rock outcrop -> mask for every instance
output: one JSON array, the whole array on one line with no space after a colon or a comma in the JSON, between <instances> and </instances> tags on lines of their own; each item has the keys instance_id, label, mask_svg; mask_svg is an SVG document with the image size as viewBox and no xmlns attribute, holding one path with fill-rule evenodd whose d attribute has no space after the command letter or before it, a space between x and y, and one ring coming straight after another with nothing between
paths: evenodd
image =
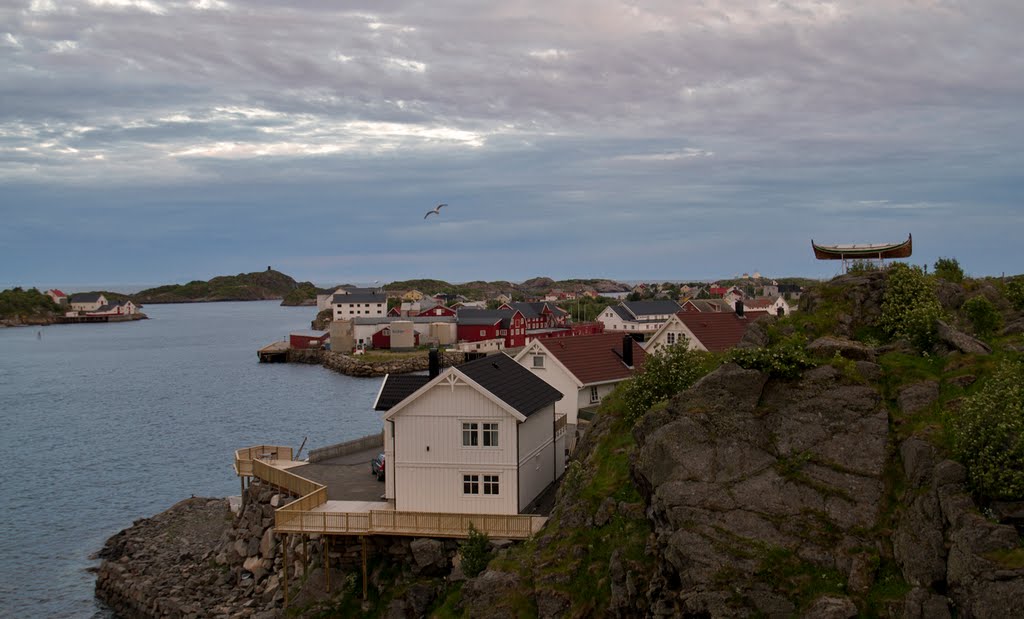
<instances>
[{"instance_id":1,"label":"rock outcrop","mask_svg":"<svg viewBox=\"0 0 1024 619\"><path fill-rule=\"evenodd\" d=\"M882 474L887 457L888 419L878 392L868 386L849 384L835 368L825 366L809 371L796 383L776 381L757 371L726 364L674 399L657 424L639 423L635 435L639 447L633 472L649 500L648 516L654 525L660 564L675 586L672 614L723 616L741 614L792 615L803 611L766 577L774 562L835 575L841 590L848 583L859 588L871 585L858 570L858 554L874 542L864 533L874 526L883 498ZM841 597L814 603L833 612L845 612L853 603Z\"/></svg>"},{"instance_id":2,"label":"rock outcrop","mask_svg":"<svg viewBox=\"0 0 1024 619\"><path fill-rule=\"evenodd\" d=\"M288 362L295 363L320 364L333 371L354 377L376 377L388 374L401 374L429 370L429 360L426 353L415 356L398 357L392 360L382 361L366 361L360 357L332 351L289 349L287 357ZM464 353L457 351L444 351L441 360L442 367L449 367L462 363L465 357Z\"/></svg>"}]
</instances>

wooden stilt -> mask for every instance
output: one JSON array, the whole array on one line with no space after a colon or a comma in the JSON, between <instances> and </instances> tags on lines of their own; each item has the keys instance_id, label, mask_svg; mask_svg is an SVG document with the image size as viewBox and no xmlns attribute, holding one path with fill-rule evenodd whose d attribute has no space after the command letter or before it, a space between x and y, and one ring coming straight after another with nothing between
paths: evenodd
<instances>
[{"instance_id":1,"label":"wooden stilt","mask_svg":"<svg viewBox=\"0 0 1024 619\"><path fill-rule=\"evenodd\" d=\"M330 577L329 554L330 536L325 535L323 541L323 564L325 575L325 589L328 594L330 593Z\"/></svg>"},{"instance_id":2,"label":"wooden stilt","mask_svg":"<svg viewBox=\"0 0 1024 619\"><path fill-rule=\"evenodd\" d=\"M284 609L288 608L289 595L288 578L288 567L289 563L288 558L288 534L285 534L283 541L283 566L282 564L283 572L284 596Z\"/></svg>"},{"instance_id":3,"label":"wooden stilt","mask_svg":"<svg viewBox=\"0 0 1024 619\"><path fill-rule=\"evenodd\" d=\"M363 601L368 600L368 585L367 562L367 552L366 537L361 535L362 551L362 593Z\"/></svg>"},{"instance_id":4,"label":"wooden stilt","mask_svg":"<svg viewBox=\"0 0 1024 619\"><path fill-rule=\"evenodd\" d=\"M308 554L307 543L308 535L304 534L302 538L303 566L303 577L306 577L308 573Z\"/></svg>"}]
</instances>

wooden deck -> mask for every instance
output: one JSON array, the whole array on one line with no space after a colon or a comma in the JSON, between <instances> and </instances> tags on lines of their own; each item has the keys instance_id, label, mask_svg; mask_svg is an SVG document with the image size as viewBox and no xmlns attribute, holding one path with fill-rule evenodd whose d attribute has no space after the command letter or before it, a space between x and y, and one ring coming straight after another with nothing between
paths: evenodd
<instances>
[{"instance_id":1,"label":"wooden deck","mask_svg":"<svg viewBox=\"0 0 1024 619\"><path fill-rule=\"evenodd\" d=\"M300 476L288 470L305 463L292 459L292 450L287 446L260 445L236 450L234 466L237 476L257 478L300 496L297 500L275 511L275 532L282 533L345 535L395 535L402 536L468 538L470 526L494 538L526 539L540 530L548 518L533 515L467 514L412 512L395 511L390 503L370 501L328 501L326 486Z\"/></svg>"},{"instance_id":2,"label":"wooden deck","mask_svg":"<svg viewBox=\"0 0 1024 619\"><path fill-rule=\"evenodd\" d=\"M287 359L287 354L290 348L288 341L276 341L258 350L258 357L260 362L274 363L275 362L285 362Z\"/></svg>"}]
</instances>

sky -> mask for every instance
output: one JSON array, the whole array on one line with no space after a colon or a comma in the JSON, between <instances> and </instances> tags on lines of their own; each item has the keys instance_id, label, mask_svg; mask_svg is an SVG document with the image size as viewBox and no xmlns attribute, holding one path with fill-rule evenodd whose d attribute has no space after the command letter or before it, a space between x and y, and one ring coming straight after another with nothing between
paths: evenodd
<instances>
[{"instance_id":1,"label":"sky","mask_svg":"<svg viewBox=\"0 0 1024 619\"><path fill-rule=\"evenodd\" d=\"M1024 45L1024 3L1019 0L693 1L409 1L0 0L0 286L146 286L273 269L322 285L421 278L520 281L537 276L657 281L728 278L740 273L827 278L839 273L839 263L815 261L810 244L898 242L913 234L916 265L954 256L970 276L1024 273ZM438 203L449 204L437 216L423 216Z\"/></svg>"}]
</instances>

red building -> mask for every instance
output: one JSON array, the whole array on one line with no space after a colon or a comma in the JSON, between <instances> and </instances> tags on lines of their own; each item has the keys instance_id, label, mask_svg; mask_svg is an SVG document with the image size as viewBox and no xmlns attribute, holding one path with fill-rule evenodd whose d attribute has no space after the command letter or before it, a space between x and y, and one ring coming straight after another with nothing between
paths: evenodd
<instances>
[{"instance_id":1,"label":"red building","mask_svg":"<svg viewBox=\"0 0 1024 619\"><path fill-rule=\"evenodd\" d=\"M373 348L380 350L391 350L391 327L386 327L372 335L371 339ZM414 346L420 346L420 336L419 332L414 332Z\"/></svg>"},{"instance_id":2,"label":"red building","mask_svg":"<svg viewBox=\"0 0 1024 619\"><path fill-rule=\"evenodd\" d=\"M323 349L329 340L329 333L324 331L302 331L289 333L289 347L296 349Z\"/></svg>"},{"instance_id":3,"label":"red building","mask_svg":"<svg viewBox=\"0 0 1024 619\"><path fill-rule=\"evenodd\" d=\"M457 313L457 338L461 341L472 342L503 338L505 348L524 346L526 342L527 322L521 311L512 309L485 310L462 308Z\"/></svg>"},{"instance_id":4,"label":"red building","mask_svg":"<svg viewBox=\"0 0 1024 619\"><path fill-rule=\"evenodd\" d=\"M553 304L546 302L512 302L501 305L498 310L519 310L525 318L528 330L560 328L568 327L569 315L567 311Z\"/></svg>"}]
</instances>

